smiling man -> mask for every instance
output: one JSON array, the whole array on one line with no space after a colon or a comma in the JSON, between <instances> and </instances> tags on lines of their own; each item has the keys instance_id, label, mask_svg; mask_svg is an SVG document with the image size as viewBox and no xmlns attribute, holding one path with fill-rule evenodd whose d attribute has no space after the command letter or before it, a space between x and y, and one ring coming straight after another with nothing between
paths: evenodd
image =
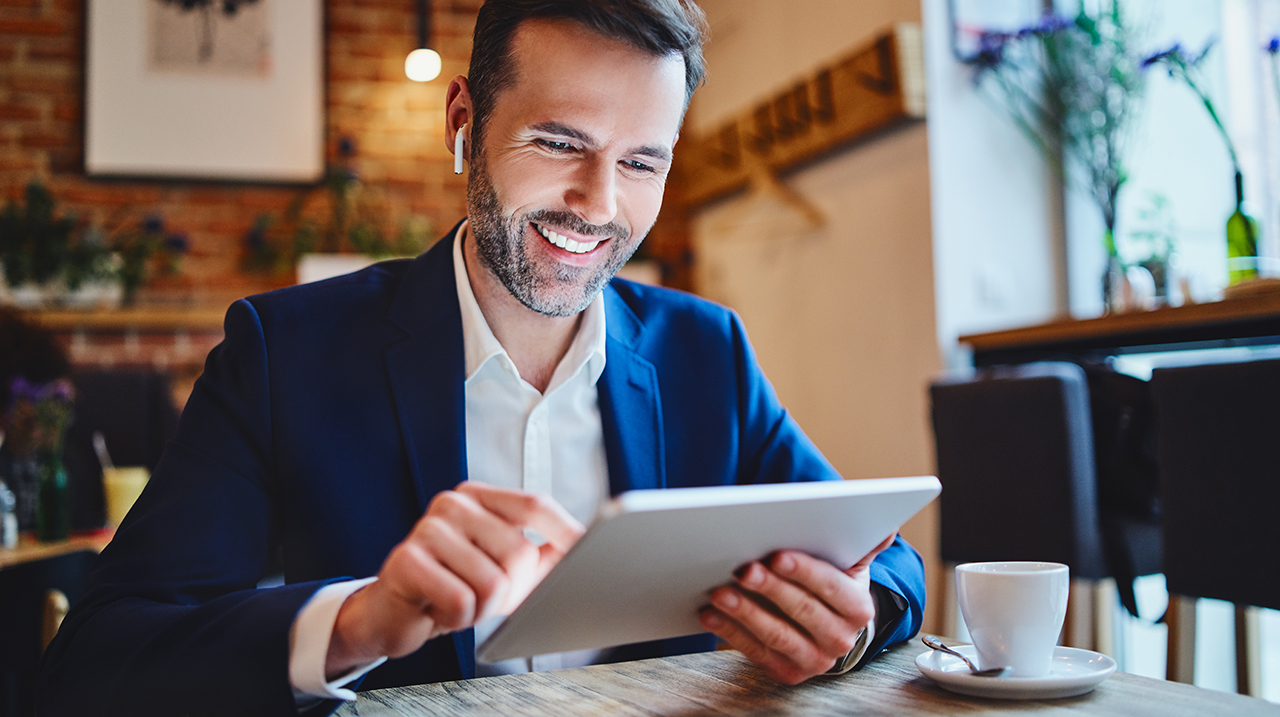
<instances>
[{"instance_id":1,"label":"smiling man","mask_svg":"<svg viewBox=\"0 0 1280 717\"><path fill-rule=\"evenodd\" d=\"M687 0L489 0L479 12L470 76L454 78L447 92L447 139L470 163L467 219L418 259L387 262L349 276L247 298L228 310L225 340L211 355L152 482L99 561L89 587L51 645L41 675L41 715L331 712L349 691L711 649L717 635L783 683L850 668L919 629L924 589L920 557L894 537L853 566L835 566L791 550L760 558L725 578L699 616L708 635L490 664L476 662L475 646L551 569L610 495L629 489L840 479L782 407L757 365L738 318L728 310L692 296L612 279L657 219L685 108L702 75L702 16ZM275 554L283 554L284 586L260 587Z\"/></svg>"}]
</instances>

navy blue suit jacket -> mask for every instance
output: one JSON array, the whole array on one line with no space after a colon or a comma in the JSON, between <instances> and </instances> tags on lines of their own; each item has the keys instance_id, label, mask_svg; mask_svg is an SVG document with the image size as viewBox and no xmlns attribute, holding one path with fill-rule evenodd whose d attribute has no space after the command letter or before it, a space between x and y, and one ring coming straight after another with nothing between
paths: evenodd
<instances>
[{"instance_id":1,"label":"navy blue suit jacket","mask_svg":"<svg viewBox=\"0 0 1280 717\"><path fill-rule=\"evenodd\" d=\"M224 343L213 350L150 484L99 560L83 598L71 612L46 654L41 676L40 714L287 714L294 706L288 676L288 634L296 613L318 588L335 578L373 576L392 547L406 536L433 496L466 479L462 332L453 271L450 235L417 259L382 263L355 274L239 300L227 312ZM687 294L614 280L604 293L607 321L606 367L598 383L611 490L839 478L781 405L758 366L739 319L730 311ZM469 630L434 639L413 655L386 663L366 676L361 689L472 677L475 639ZM874 562L871 578L905 598L909 610L875 641L882 645L906 638L919 629L924 593L923 570L917 553L900 540ZM705 635L634 646L618 653L628 659L709 649L714 641ZM286 585L254 589L271 567L274 551L282 551Z\"/></svg>"}]
</instances>

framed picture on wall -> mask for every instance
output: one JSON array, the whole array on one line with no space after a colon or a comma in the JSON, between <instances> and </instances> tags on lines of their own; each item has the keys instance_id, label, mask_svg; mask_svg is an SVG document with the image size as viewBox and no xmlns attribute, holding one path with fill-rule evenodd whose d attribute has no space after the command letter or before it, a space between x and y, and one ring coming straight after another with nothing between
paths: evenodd
<instances>
[{"instance_id":1,"label":"framed picture on wall","mask_svg":"<svg viewBox=\"0 0 1280 717\"><path fill-rule=\"evenodd\" d=\"M86 16L85 120L85 171L88 176L212 180L275 183L309 183L319 181L324 174L325 97L323 0L88 0Z\"/></svg>"}]
</instances>

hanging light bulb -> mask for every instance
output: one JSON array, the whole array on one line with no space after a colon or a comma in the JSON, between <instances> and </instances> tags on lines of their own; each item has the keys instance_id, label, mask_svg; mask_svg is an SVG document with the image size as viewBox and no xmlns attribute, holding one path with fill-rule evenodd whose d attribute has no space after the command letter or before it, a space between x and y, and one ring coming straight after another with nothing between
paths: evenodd
<instances>
[{"instance_id":1,"label":"hanging light bulb","mask_svg":"<svg viewBox=\"0 0 1280 717\"><path fill-rule=\"evenodd\" d=\"M418 48L409 53L405 61L405 73L408 78L417 82L428 82L438 77L442 68L442 61L439 54L434 50L427 48Z\"/></svg>"},{"instance_id":2,"label":"hanging light bulb","mask_svg":"<svg viewBox=\"0 0 1280 717\"><path fill-rule=\"evenodd\" d=\"M417 6L418 42L418 47L407 55L405 62L405 73L408 78L417 82L428 82L437 78L442 70L442 61L440 55L434 50L429 48L430 27L429 26L431 14L428 0L418 0Z\"/></svg>"}]
</instances>

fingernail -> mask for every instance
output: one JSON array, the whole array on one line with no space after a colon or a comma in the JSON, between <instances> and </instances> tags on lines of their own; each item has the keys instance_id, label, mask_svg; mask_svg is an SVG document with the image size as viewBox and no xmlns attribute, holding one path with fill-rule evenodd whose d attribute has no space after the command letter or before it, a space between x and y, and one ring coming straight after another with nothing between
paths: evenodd
<instances>
[{"instance_id":1,"label":"fingernail","mask_svg":"<svg viewBox=\"0 0 1280 717\"><path fill-rule=\"evenodd\" d=\"M778 572L784 574L790 574L796 567L796 561L790 556L786 554L781 554L774 559L773 564L773 569Z\"/></svg>"},{"instance_id":2,"label":"fingernail","mask_svg":"<svg viewBox=\"0 0 1280 717\"><path fill-rule=\"evenodd\" d=\"M712 600L718 605L728 610L734 610L740 605L740 599L731 589L717 593Z\"/></svg>"},{"instance_id":3,"label":"fingernail","mask_svg":"<svg viewBox=\"0 0 1280 717\"><path fill-rule=\"evenodd\" d=\"M704 625L712 629L718 629L724 625L724 620L714 611L709 610L702 613L702 617Z\"/></svg>"},{"instance_id":4,"label":"fingernail","mask_svg":"<svg viewBox=\"0 0 1280 717\"><path fill-rule=\"evenodd\" d=\"M743 585L749 587L757 587L764 581L763 568L757 564L751 564L744 573L740 579Z\"/></svg>"}]
</instances>

